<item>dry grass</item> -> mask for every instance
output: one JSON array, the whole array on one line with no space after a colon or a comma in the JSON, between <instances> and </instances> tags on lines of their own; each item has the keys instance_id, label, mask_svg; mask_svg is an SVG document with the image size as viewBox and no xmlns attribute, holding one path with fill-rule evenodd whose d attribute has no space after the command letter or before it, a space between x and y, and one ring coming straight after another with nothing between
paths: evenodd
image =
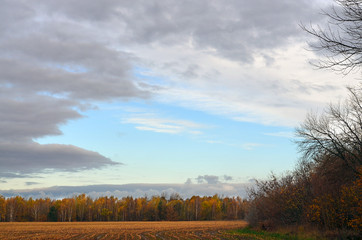
<instances>
[{"instance_id":1,"label":"dry grass","mask_svg":"<svg viewBox=\"0 0 362 240\"><path fill-rule=\"evenodd\" d=\"M77 222L63 223L37 222L15 223L0 223L0 239L64 239L100 239L188 239L240 239L236 236L229 234L227 230L236 229L245 227L247 223L243 221L194 221L190 222Z\"/></svg>"}]
</instances>

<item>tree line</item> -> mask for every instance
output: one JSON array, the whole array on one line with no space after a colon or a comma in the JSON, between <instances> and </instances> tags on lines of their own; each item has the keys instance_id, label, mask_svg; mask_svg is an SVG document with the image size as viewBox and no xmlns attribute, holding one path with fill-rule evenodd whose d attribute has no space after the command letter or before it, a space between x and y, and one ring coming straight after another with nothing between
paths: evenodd
<instances>
[{"instance_id":1,"label":"tree line","mask_svg":"<svg viewBox=\"0 0 362 240\"><path fill-rule=\"evenodd\" d=\"M220 197L217 195L205 197L195 196L184 200L177 194L172 194L168 199L164 196L159 196L134 198L129 196L121 199L111 196L106 196L93 199L85 194L81 194L70 198L65 198L56 200L48 198L40 198L36 199L30 198L26 199L20 196L6 198L0 195L0 222L27 221L57 221L61 222L70 221L161 221L165 220L170 221L216 220L235 220L244 218L247 202L239 197Z\"/></svg>"},{"instance_id":2,"label":"tree line","mask_svg":"<svg viewBox=\"0 0 362 240\"><path fill-rule=\"evenodd\" d=\"M302 157L295 170L280 177L273 175L267 180L259 181L256 187L250 192L251 200L247 217L252 225L267 229L289 226L299 226L303 225L316 226L320 229L331 230L339 232L338 240L347 238L340 233L352 232L348 239L361 239L362 225L362 84L348 88L349 94L346 100L337 104L331 104L320 114L310 113L302 124L296 130L296 143L301 153ZM347 74L353 71L360 72L362 64L362 0L334 0L338 4L329 13L325 12L329 19L327 28L302 26L302 28L315 37L318 40L311 45L314 50L321 51L322 59L316 63L317 67L330 69Z\"/></svg>"},{"instance_id":3,"label":"tree line","mask_svg":"<svg viewBox=\"0 0 362 240\"><path fill-rule=\"evenodd\" d=\"M271 229L289 225L312 225L325 230L351 230L362 233L362 107L362 87L349 88L349 96L344 103L329 106L322 114L309 114L303 124L296 129L297 138L296 142L302 154L302 158L295 170L280 177L273 175L267 180L257 182L256 188L252 189L250 193L251 199L248 217L251 224L267 229Z\"/></svg>"}]
</instances>

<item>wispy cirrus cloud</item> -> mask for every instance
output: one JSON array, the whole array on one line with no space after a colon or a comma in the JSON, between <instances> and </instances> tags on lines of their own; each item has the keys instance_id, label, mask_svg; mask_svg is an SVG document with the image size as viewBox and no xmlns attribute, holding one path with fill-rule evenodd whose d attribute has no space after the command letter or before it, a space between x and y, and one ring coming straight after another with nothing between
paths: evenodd
<instances>
[{"instance_id":1,"label":"wispy cirrus cloud","mask_svg":"<svg viewBox=\"0 0 362 240\"><path fill-rule=\"evenodd\" d=\"M241 149L242 147L245 151L246 150L250 151L255 149L256 148L263 146L263 144L257 143L245 143L241 145Z\"/></svg>"},{"instance_id":2,"label":"wispy cirrus cloud","mask_svg":"<svg viewBox=\"0 0 362 240\"><path fill-rule=\"evenodd\" d=\"M195 135L202 134L201 129L207 126L187 120L176 119L159 117L154 113L140 113L135 115L134 115L127 118L123 119L122 123L133 124L136 129L143 131L150 131L159 133L178 134L183 134L183 133Z\"/></svg>"},{"instance_id":3,"label":"wispy cirrus cloud","mask_svg":"<svg viewBox=\"0 0 362 240\"><path fill-rule=\"evenodd\" d=\"M280 132L268 133L264 133L264 135L271 136L279 137L288 138L293 138L295 137L295 133L290 131L282 131Z\"/></svg>"},{"instance_id":4,"label":"wispy cirrus cloud","mask_svg":"<svg viewBox=\"0 0 362 240\"><path fill-rule=\"evenodd\" d=\"M218 140L207 140L204 142L211 144L224 144L222 141Z\"/></svg>"},{"instance_id":5,"label":"wispy cirrus cloud","mask_svg":"<svg viewBox=\"0 0 362 240\"><path fill-rule=\"evenodd\" d=\"M228 146L236 148L241 148L248 151L255 150L256 148L264 146L263 144L254 142L236 143L226 142L218 140L207 140L204 142L211 144L219 144Z\"/></svg>"}]
</instances>

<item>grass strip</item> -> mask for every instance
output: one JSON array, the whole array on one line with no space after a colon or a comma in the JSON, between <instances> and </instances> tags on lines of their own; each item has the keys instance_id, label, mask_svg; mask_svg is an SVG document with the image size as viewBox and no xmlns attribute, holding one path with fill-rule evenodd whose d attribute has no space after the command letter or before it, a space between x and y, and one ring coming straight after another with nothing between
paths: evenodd
<instances>
[{"instance_id":1,"label":"grass strip","mask_svg":"<svg viewBox=\"0 0 362 240\"><path fill-rule=\"evenodd\" d=\"M253 239L264 240L314 240L313 238L309 238L301 237L295 235L285 234L274 232L263 231L259 230L255 230L248 227L246 227L246 228L234 230L229 232L232 234L238 235L246 239L255 240Z\"/></svg>"}]
</instances>

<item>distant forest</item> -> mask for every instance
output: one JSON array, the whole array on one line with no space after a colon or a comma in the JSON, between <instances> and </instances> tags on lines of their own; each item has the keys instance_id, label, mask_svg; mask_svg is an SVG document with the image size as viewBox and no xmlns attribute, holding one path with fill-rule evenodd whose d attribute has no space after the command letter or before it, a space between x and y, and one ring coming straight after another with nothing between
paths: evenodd
<instances>
[{"instance_id":1,"label":"distant forest","mask_svg":"<svg viewBox=\"0 0 362 240\"><path fill-rule=\"evenodd\" d=\"M176 193L171 195L167 200L165 196L154 196L150 198L144 197L138 198L128 197L120 199L112 196L101 197L94 199L83 194L68 198L53 200L49 198L30 199L25 199L19 196L8 198L0 197L0 222L27 221L57 221L61 222L70 221L161 221L165 220L170 221L216 220L230 220L243 219L245 216L245 210L248 202L239 197L227 198L229 197L222 198L217 195L206 197L194 196L189 199L184 200Z\"/></svg>"}]
</instances>

